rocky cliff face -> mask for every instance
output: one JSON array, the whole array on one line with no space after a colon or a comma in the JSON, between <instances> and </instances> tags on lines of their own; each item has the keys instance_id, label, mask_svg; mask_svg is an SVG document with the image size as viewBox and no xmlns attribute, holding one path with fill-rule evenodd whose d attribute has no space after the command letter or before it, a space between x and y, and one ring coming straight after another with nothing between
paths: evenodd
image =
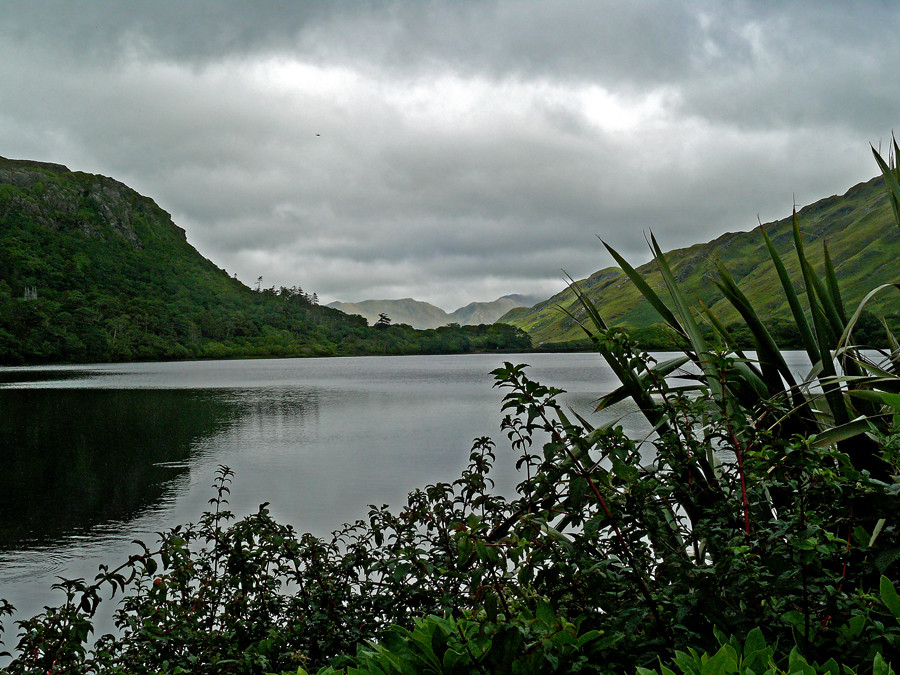
<instances>
[{"instance_id":1,"label":"rocky cliff face","mask_svg":"<svg viewBox=\"0 0 900 675\"><path fill-rule=\"evenodd\" d=\"M186 240L185 231L171 221L170 215L148 198L142 196L124 184L107 177L71 171L64 165L0 158L0 185L19 189L14 191L8 190L7 199L0 200L0 217L15 215L54 230L77 230L90 237L117 236L136 249L144 246L143 230L151 223L161 224L182 240Z\"/></svg>"}]
</instances>

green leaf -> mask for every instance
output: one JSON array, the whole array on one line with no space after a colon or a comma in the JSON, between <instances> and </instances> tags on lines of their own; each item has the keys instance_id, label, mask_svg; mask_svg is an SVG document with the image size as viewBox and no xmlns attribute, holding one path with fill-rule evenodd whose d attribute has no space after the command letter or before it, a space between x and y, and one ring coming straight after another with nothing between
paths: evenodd
<instances>
[{"instance_id":1,"label":"green leaf","mask_svg":"<svg viewBox=\"0 0 900 675\"><path fill-rule=\"evenodd\" d=\"M595 343L596 347L607 362L624 388L631 397L648 420L653 428L666 428L668 423L665 416L650 394L641 383L629 364L620 359L604 346L603 342L585 326L581 324L582 328ZM575 294L581 304L599 331L607 331L605 323L594 305L575 281L570 278L570 288Z\"/></svg>"},{"instance_id":2,"label":"green leaf","mask_svg":"<svg viewBox=\"0 0 900 675\"><path fill-rule=\"evenodd\" d=\"M499 609L499 602L497 596L493 593L487 593L484 602L484 607L486 616L489 622L496 623Z\"/></svg>"},{"instance_id":3,"label":"green leaf","mask_svg":"<svg viewBox=\"0 0 900 675\"><path fill-rule=\"evenodd\" d=\"M675 656L675 663L685 674L692 673L700 674L701 661L700 658L693 649L689 653L681 651L676 651Z\"/></svg>"},{"instance_id":4,"label":"green leaf","mask_svg":"<svg viewBox=\"0 0 900 675\"><path fill-rule=\"evenodd\" d=\"M817 434L810 438L811 446L817 448L823 448L840 443L845 440L864 434L872 429L870 421L866 418L861 418L838 426L829 428L824 431Z\"/></svg>"},{"instance_id":5,"label":"green leaf","mask_svg":"<svg viewBox=\"0 0 900 675\"><path fill-rule=\"evenodd\" d=\"M900 412L900 394L887 392L864 389L865 390L852 390L847 392L852 396L864 399L889 406L895 410Z\"/></svg>"},{"instance_id":6,"label":"green leaf","mask_svg":"<svg viewBox=\"0 0 900 675\"><path fill-rule=\"evenodd\" d=\"M691 360L685 356L680 356L657 364L648 371L638 376L637 381L644 390L649 389L655 379L660 379L664 378ZM599 399L596 403L595 412L601 411L629 397L630 393L629 389L623 385Z\"/></svg>"},{"instance_id":7,"label":"green leaf","mask_svg":"<svg viewBox=\"0 0 900 675\"><path fill-rule=\"evenodd\" d=\"M825 291L815 275L805 253L796 210L794 209L792 223L794 242L806 290L815 329L815 348L816 356L810 355L814 365L818 362L825 377L822 384L826 400L836 423L841 424L847 423L850 419L840 388L833 383L836 373L831 352L832 347L836 347L836 336L841 334L843 330L839 320L837 330L827 316L829 310L824 305L829 300ZM836 315L832 307L832 314Z\"/></svg>"},{"instance_id":8,"label":"green leaf","mask_svg":"<svg viewBox=\"0 0 900 675\"><path fill-rule=\"evenodd\" d=\"M796 674L809 675L817 675L814 667L809 664L805 658L800 653L796 646L792 648L792 649L789 655L789 667L788 672L792 675Z\"/></svg>"},{"instance_id":9,"label":"green leaf","mask_svg":"<svg viewBox=\"0 0 900 675\"><path fill-rule=\"evenodd\" d=\"M786 611L782 616L783 620L790 625L796 627L801 627L804 625L805 619L804 615L800 612L795 610Z\"/></svg>"},{"instance_id":10,"label":"green leaf","mask_svg":"<svg viewBox=\"0 0 900 675\"><path fill-rule=\"evenodd\" d=\"M591 642L600 639L603 635L603 631L594 630L590 630L577 637L576 646L579 650L582 649Z\"/></svg>"},{"instance_id":11,"label":"green leaf","mask_svg":"<svg viewBox=\"0 0 900 675\"><path fill-rule=\"evenodd\" d=\"M886 523L886 518L882 518L877 521L867 545L870 547L874 544L878 536L884 527Z\"/></svg>"},{"instance_id":12,"label":"green leaf","mask_svg":"<svg viewBox=\"0 0 900 675\"><path fill-rule=\"evenodd\" d=\"M894 617L900 620L900 598L892 581L882 574L880 581L880 596L885 605Z\"/></svg>"},{"instance_id":13,"label":"green leaf","mask_svg":"<svg viewBox=\"0 0 900 675\"><path fill-rule=\"evenodd\" d=\"M764 635L759 627L755 627L748 633L744 643L742 655L744 660L748 662L748 665L751 665L753 661L757 659L760 654L768 651Z\"/></svg>"},{"instance_id":14,"label":"green leaf","mask_svg":"<svg viewBox=\"0 0 900 675\"><path fill-rule=\"evenodd\" d=\"M840 337L838 344L838 349L848 342L851 333L855 327L865 307L873 298L884 290L890 288L895 288L900 289L900 283L886 283L880 285L868 292L860 302L850 319L846 324L846 326Z\"/></svg>"},{"instance_id":15,"label":"green leaf","mask_svg":"<svg viewBox=\"0 0 900 675\"><path fill-rule=\"evenodd\" d=\"M724 392L719 382L718 375L712 365L712 360L704 338L694 318L687 301L676 280L657 241L651 232L650 243L659 270L674 304L684 332L690 343L695 355L695 362L706 375L706 385L712 392L715 398L719 400L724 400Z\"/></svg>"},{"instance_id":16,"label":"green leaf","mask_svg":"<svg viewBox=\"0 0 900 675\"><path fill-rule=\"evenodd\" d=\"M866 618L864 615L855 615L841 627L841 638L838 640L842 640L847 643L853 643L861 633L865 626Z\"/></svg>"},{"instance_id":17,"label":"green leaf","mask_svg":"<svg viewBox=\"0 0 900 675\"><path fill-rule=\"evenodd\" d=\"M836 275L827 246L827 242L823 242L824 264L827 288L831 299L834 304L838 316L843 324L847 323L846 315L844 309L839 287Z\"/></svg>"},{"instance_id":18,"label":"green leaf","mask_svg":"<svg viewBox=\"0 0 900 675\"><path fill-rule=\"evenodd\" d=\"M893 675L893 670L889 664L884 659L880 653L876 653L873 664L873 675Z\"/></svg>"},{"instance_id":19,"label":"green leaf","mask_svg":"<svg viewBox=\"0 0 900 675\"><path fill-rule=\"evenodd\" d=\"M462 649L453 648L446 651L443 656L442 663L442 672L451 673L460 670L464 668L473 666L472 661L468 654Z\"/></svg>"},{"instance_id":20,"label":"green leaf","mask_svg":"<svg viewBox=\"0 0 900 675\"><path fill-rule=\"evenodd\" d=\"M736 652L731 646L726 644L721 647L718 652L703 664L701 668L701 675L729 675L738 673L738 658Z\"/></svg>"},{"instance_id":21,"label":"green leaf","mask_svg":"<svg viewBox=\"0 0 900 675\"><path fill-rule=\"evenodd\" d=\"M556 616L547 600L542 600L537 604L536 615L536 619L549 628L554 623Z\"/></svg>"}]
</instances>

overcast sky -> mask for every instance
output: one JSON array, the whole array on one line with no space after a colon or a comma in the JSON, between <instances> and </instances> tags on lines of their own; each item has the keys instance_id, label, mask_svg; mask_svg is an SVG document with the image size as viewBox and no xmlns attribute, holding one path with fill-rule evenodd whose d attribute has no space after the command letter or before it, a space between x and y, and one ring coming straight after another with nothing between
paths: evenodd
<instances>
[{"instance_id":1,"label":"overcast sky","mask_svg":"<svg viewBox=\"0 0 900 675\"><path fill-rule=\"evenodd\" d=\"M651 228L665 249L688 245L785 216L791 208L842 192L878 173L867 144L886 143L900 118L897 60L900 8L896 2L487 2L185 2L4 0L0 5L0 156L65 163L71 169L110 175L152 198L172 215L197 250L250 285L300 286L327 301L414 297L449 309L511 293L550 295L562 289L561 268L578 278L613 263L594 235L601 235L636 263L648 259L642 232Z\"/></svg>"}]
</instances>

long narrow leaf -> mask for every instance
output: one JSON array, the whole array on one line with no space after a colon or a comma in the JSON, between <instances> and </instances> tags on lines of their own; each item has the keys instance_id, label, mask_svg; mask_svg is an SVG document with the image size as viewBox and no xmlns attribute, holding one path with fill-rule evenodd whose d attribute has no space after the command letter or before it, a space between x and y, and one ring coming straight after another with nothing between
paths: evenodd
<instances>
[{"instance_id":1,"label":"long narrow leaf","mask_svg":"<svg viewBox=\"0 0 900 675\"><path fill-rule=\"evenodd\" d=\"M584 326L580 324L590 338L594 341L595 345L629 395L635 402L653 427L665 427L666 423L664 414L641 383L630 366L604 346L603 341ZM570 278L570 287L599 333L608 330L607 326L593 302L587 296L576 282Z\"/></svg>"},{"instance_id":2,"label":"long narrow leaf","mask_svg":"<svg viewBox=\"0 0 900 675\"><path fill-rule=\"evenodd\" d=\"M898 226L900 229L900 182L895 172L872 146L872 151L883 175ZM896 139L894 139L895 153L897 149Z\"/></svg>"},{"instance_id":3,"label":"long narrow leaf","mask_svg":"<svg viewBox=\"0 0 900 675\"><path fill-rule=\"evenodd\" d=\"M897 377L895 374L875 364L868 361L861 361L859 364L860 368L868 374L859 376L864 379L866 377L889 378Z\"/></svg>"},{"instance_id":4,"label":"long narrow leaf","mask_svg":"<svg viewBox=\"0 0 900 675\"><path fill-rule=\"evenodd\" d=\"M841 443L845 441L859 436L872 429L870 422L867 418L860 418L828 429L811 438L811 442L814 447L820 448Z\"/></svg>"},{"instance_id":5,"label":"long narrow leaf","mask_svg":"<svg viewBox=\"0 0 900 675\"><path fill-rule=\"evenodd\" d=\"M847 321L834 267L827 246L827 242L823 242L824 260L824 267L826 278L827 288L838 315L842 323L846 325Z\"/></svg>"},{"instance_id":6,"label":"long narrow leaf","mask_svg":"<svg viewBox=\"0 0 900 675\"><path fill-rule=\"evenodd\" d=\"M900 394L888 392L865 389L863 390L852 390L848 392L850 395L883 405L888 405L896 411L900 413Z\"/></svg>"},{"instance_id":7,"label":"long narrow leaf","mask_svg":"<svg viewBox=\"0 0 900 675\"><path fill-rule=\"evenodd\" d=\"M863 311L870 300L884 290L890 288L895 288L900 289L900 283L885 283L868 292L860 302L847 324L838 342L838 349L842 348L849 340L850 335L855 327Z\"/></svg>"},{"instance_id":8,"label":"long narrow leaf","mask_svg":"<svg viewBox=\"0 0 900 675\"><path fill-rule=\"evenodd\" d=\"M794 378L782 355L781 351L750 302L740 289L728 270L721 262L716 261L717 268L720 276L717 285L734 308L739 312L756 341L758 359L772 396L784 391L784 387L781 381L780 376L791 386L797 385Z\"/></svg>"},{"instance_id":9,"label":"long narrow leaf","mask_svg":"<svg viewBox=\"0 0 900 675\"><path fill-rule=\"evenodd\" d=\"M650 370L641 374L637 379L645 389L649 389L654 380L663 379L676 370L681 367L690 360L687 356L680 356L658 364ZM596 403L595 412L603 410L629 397L631 393L623 386L598 399Z\"/></svg>"},{"instance_id":10,"label":"long narrow leaf","mask_svg":"<svg viewBox=\"0 0 900 675\"><path fill-rule=\"evenodd\" d=\"M698 300L698 304L702 312L710 322L714 330L723 340L723 344L728 346L739 358L749 362L749 359L741 349L737 347L737 342L733 337L730 332L721 320L702 300Z\"/></svg>"},{"instance_id":11,"label":"long narrow leaf","mask_svg":"<svg viewBox=\"0 0 900 675\"><path fill-rule=\"evenodd\" d=\"M651 232L649 242L662 277L675 306L675 310L684 329L685 334L691 345L696 356L697 364L707 377L707 385L717 399L723 400L724 393L719 382L718 373L713 369L711 355L687 302L666 260L665 256Z\"/></svg>"},{"instance_id":12,"label":"long narrow leaf","mask_svg":"<svg viewBox=\"0 0 900 675\"><path fill-rule=\"evenodd\" d=\"M566 274L568 281L569 288L574 292L579 302L585 310L588 316L598 331L604 331L608 330L608 326L601 316L592 302L588 298L577 282L570 276Z\"/></svg>"},{"instance_id":13,"label":"long narrow leaf","mask_svg":"<svg viewBox=\"0 0 900 675\"><path fill-rule=\"evenodd\" d=\"M823 242L824 260L824 266L829 295L833 304L843 332L846 332L847 320L838 284L836 275L826 243ZM840 361L845 372L854 375L862 374L858 369L855 359L851 358L841 358ZM864 414L868 414L874 411L865 406L857 411ZM835 346L836 359L841 346L840 338Z\"/></svg>"},{"instance_id":14,"label":"long narrow leaf","mask_svg":"<svg viewBox=\"0 0 900 675\"><path fill-rule=\"evenodd\" d=\"M832 346L836 345L837 336L841 334L844 328L844 324L838 311L836 300L815 273L810 262L805 257L802 265L806 267L810 282L820 303L823 317L827 320L830 332L835 341Z\"/></svg>"},{"instance_id":15,"label":"long narrow leaf","mask_svg":"<svg viewBox=\"0 0 900 675\"><path fill-rule=\"evenodd\" d=\"M806 289L811 311L814 317L817 303L822 317L827 320L831 332L816 330L816 335L820 353L824 344L829 348L834 348L837 338L843 330L843 326L837 314L833 301L823 285L816 275L810 262L805 253L805 248L800 230L798 215L795 208L792 215L792 229L795 247ZM827 340L829 336L833 337L834 341Z\"/></svg>"},{"instance_id":16,"label":"long narrow leaf","mask_svg":"<svg viewBox=\"0 0 900 675\"><path fill-rule=\"evenodd\" d=\"M812 316L816 339L815 346L817 357L812 359L813 363L821 364L822 372L826 379L836 377L836 372L831 351L836 345L836 335L841 335L842 327L835 336L820 302L826 295L823 288L821 293L815 290L817 280L805 254L796 208L793 210L792 225L795 248L798 257ZM840 425L849 422L850 416L839 388L828 382L822 381L826 399L836 424Z\"/></svg>"},{"instance_id":17,"label":"long narrow leaf","mask_svg":"<svg viewBox=\"0 0 900 675\"><path fill-rule=\"evenodd\" d=\"M770 238L764 228L759 227L774 264L786 297L805 348L812 362L815 363L821 356L815 339L791 280Z\"/></svg>"},{"instance_id":18,"label":"long narrow leaf","mask_svg":"<svg viewBox=\"0 0 900 675\"><path fill-rule=\"evenodd\" d=\"M635 286L648 301L662 318L668 324L682 337L687 338L687 334L675 316L668 307L637 271L614 249L601 239L601 242L606 248Z\"/></svg>"},{"instance_id":19,"label":"long narrow leaf","mask_svg":"<svg viewBox=\"0 0 900 675\"><path fill-rule=\"evenodd\" d=\"M744 379L756 393L756 401L769 396L768 391L763 379L763 375L753 362L743 351L736 347L734 339L717 315L703 302L699 301L700 309L710 322L716 332L722 337L729 349L731 349L737 358L734 362L736 369L740 370Z\"/></svg>"}]
</instances>

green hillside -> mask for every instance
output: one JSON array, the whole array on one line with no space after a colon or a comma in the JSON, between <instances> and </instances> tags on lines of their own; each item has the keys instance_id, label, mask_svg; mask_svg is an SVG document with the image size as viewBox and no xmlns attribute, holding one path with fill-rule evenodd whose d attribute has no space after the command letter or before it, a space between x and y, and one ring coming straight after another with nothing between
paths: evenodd
<instances>
[{"instance_id":1,"label":"green hillside","mask_svg":"<svg viewBox=\"0 0 900 675\"><path fill-rule=\"evenodd\" d=\"M526 347L526 336L508 327L477 327L430 333L397 326L384 331L370 328L363 319L318 305L314 296L297 287L254 291L199 254L186 240L185 232L173 223L169 214L152 201L112 178L72 171L61 165L0 158L0 363L111 361L149 359L413 353Z\"/></svg>"},{"instance_id":2,"label":"green hillside","mask_svg":"<svg viewBox=\"0 0 900 675\"><path fill-rule=\"evenodd\" d=\"M850 189L845 195L826 198L802 209L798 214L808 255L817 267L823 262L823 241L827 244L846 301L853 306L878 283L900 280L900 237L883 185L883 179L879 177ZM666 256L685 294L695 302L700 301L710 306L726 323L738 319L737 315L710 280L716 259L724 263L759 312L774 324L789 317L789 310L758 227L749 232L728 233L710 242L668 252ZM620 269L610 266L579 282L610 325L646 328L655 324L659 318L634 285ZM571 290L567 289L530 309L513 309L499 320L525 329L536 344L581 340L585 335L575 322L558 308L565 307L579 317L580 309ZM798 288L800 283L799 264L791 246L791 217L763 226L774 242ZM667 298L655 261L636 268L656 291ZM598 244L598 258L609 254Z\"/></svg>"}]
</instances>

